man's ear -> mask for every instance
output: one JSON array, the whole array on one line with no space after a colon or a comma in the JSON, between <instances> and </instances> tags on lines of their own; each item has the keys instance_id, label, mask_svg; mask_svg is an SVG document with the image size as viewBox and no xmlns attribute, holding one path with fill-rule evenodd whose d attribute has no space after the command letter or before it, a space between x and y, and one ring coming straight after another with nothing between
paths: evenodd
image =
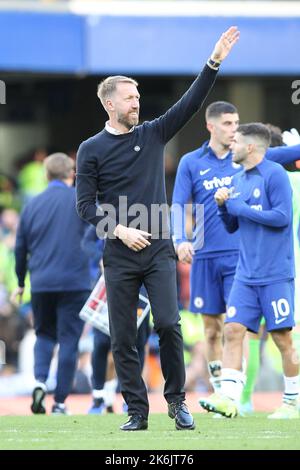
<instances>
[{"instance_id":1,"label":"man's ear","mask_svg":"<svg viewBox=\"0 0 300 470\"><path fill-rule=\"evenodd\" d=\"M247 146L247 150L248 154L253 153L255 151L256 147L256 145L252 143L249 143Z\"/></svg>"},{"instance_id":2,"label":"man's ear","mask_svg":"<svg viewBox=\"0 0 300 470\"><path fill-rule=\"evenodd\" d=\"M114 111L115 109L113 102L111 99L107 99L105 104L107 105L105 107L107 111Z\"/></svg>"},{"instance_id":3,"label":"man's ear","mask_svg":"<svg viewBox=\"0 0 300 470\"><path fill-rule=\"evenodd\" d=\"M212 131L214 126L213 125L211 122L207 122L206 125L206 127L210 134Z\"/></svg>"}]
</instances>

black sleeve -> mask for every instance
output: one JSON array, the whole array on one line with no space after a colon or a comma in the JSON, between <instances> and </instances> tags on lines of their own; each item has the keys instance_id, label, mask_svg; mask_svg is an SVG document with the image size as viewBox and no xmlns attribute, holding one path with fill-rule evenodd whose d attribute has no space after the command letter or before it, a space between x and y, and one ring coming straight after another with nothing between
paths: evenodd
<instances>
[{"instance_id":1,"label":"black sleeve","mask_svg":"<svg viewBox=\"0 0 300 470\"><path fill-rule=\"evenodd\" d=\"M82 219L95 226L99 232L99 237L101 232L112 234L117 224L115 216L104 211L100 205L97 205L98 179L97 157L93 155L88 145L84 143L79 148L77 155L76 189L76 197L77 201L76 205L78 214Z\"/></svg>"},{"instance_id":2,"label":"black sleeve","mask_svg":"<svg viewBox=\"0 0 300 470\"><path fill-rule=\"evenodd\" d=\"M151 124L155 126L160 136L162 142L168 142L192 117L201 107L203 104L216 79L217 71L213 70L209 66L205 65L203 69L191 86L178 102L177 102L163 115L151 122Z\"/></svg>"}]
</instances>

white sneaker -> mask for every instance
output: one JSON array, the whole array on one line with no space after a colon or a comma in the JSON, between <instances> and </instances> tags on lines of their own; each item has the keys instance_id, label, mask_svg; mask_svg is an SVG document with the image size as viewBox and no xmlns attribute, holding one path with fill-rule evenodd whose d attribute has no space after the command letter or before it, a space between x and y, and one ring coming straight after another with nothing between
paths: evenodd
<instances>
[{"instance_id":1,"label":"white sneaker","mask_svg":"<svg viewBox=\"0 0 300 470\"><path fill-rule=\"evenodd\" d=\"M297 405L290 405L286 403L283 403L281 407L278 408L275 412L268 416L269 419L295 419L299 418L299 410Z\"/></svg>"}]
</instances>

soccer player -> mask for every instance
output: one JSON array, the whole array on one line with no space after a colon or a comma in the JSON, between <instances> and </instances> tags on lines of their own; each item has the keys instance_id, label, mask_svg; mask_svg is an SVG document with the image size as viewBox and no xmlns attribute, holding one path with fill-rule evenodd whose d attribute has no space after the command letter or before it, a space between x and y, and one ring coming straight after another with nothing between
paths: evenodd
<instances>
[{"instance_id":1,"label":"soccer player","mask_svg":"<svg viewBox=\"0 0 300 470\"><path fill-rule=\"evenodd\" d=\"M264 158L270 142L270 132L264 124L254 123L239 126L232 143L233 161L243 166L243 170L234 177L231 188L220 188L215 195L216 202L219 207L219 215L229 233L240 232L240 242L239 259L233 284L228 301L224 332L223 366L221 380L221 390L208 398L200 399L200 403L205 410L217 412L227 417L236 417L245 378L242 369L242 354L243 340L247 330L258 332L261 319L264 315L267 328L281 354L284 374L285 387L282 406L269 418L295 418L299 416L297 404L299 389L299 361L293 346L291 331L294 325L294 260L292 215L292 191L287 174L281 166Z\"/></svg>"},{"instance_id":2,"label":"soccer player","mask_svg":"<svg viewBox=\"0 0 300 470\"><path fill-rule=\"evenodd\" d=\"M195 313L201 313L203 317L205 333L206 354L211 382L216 391L220 385L223 326L223 318L238 259L239 237L238 231L229 236L218 216L214 200L214 195L218 188L227 188L231 186L233 176L241 170L241 166L233 161L230 146L239 123L238 109L231 103L220 101L211 103L207 108L205 114L207 128L210 134L210 140L197 149L182 157L177 172L173 196L173 223L173 229L177 253L180 261L187 263L192 263L191 272L191 289L190 310ZM204 204L204 219L196 222L196 240L193 244L187 239L184 228L185 205L191 200L194 206ZM269 148L266 153L266 158L282 164L286 164L300 157L300 144L290 147ZM257 357L259 353L257 340L250 340L249 355ZM203 246L197 242L201 239L201 231L204 231L204 242Z\"/></svg>"},{"instance_id":3,"label":"soccer player","mask_svg":"<svg viewBox=\"0 0 300 470\"><path fill-rule=\"evenodd\" d=\"M288 171L288 175L292 189L293 197L292 201L293 209L293 223L294 245L294 251L296 272L295 283L295 319L296 325L293 331L293 341L298 353L300 352L299 341L299 326L300 304L299 300L300 294L299 276L300 262L300 252L298 231L300 220L300 209L299 205L300 197L300 174L296 171ZM248 359L246 374L246 381L241 398L241 403L239 409L240 414L244 416L253 412L252 397L260 364L260 356L261 336L264 335L264 326L262 323L259 335L253 334L248 334L249 338L249 348L250 352ZM300 144L300 137L296 129L292 129L283 133L280 128L270 124L266 124L270 132L271 138L270 147L283 146L284 144L289 145L296 145ZM286 169L290 170L297 167L298 162L287 165ZM276 357L278 356L278 370L282 370L279 351ZM265 343L266 338L262 339ZM276 358L274 363L277 364Z\"/></svg>"},{"instance_id":4,"label":"soccer player","mask_svg":"<svg viewBox=\"0 0 300 470\"><path fill-rule=\"evenodd\" d=\"M155 327L160 339L160 358L165 382L164 395L168 405L168 414L175 422L176 429L194 429L194 421L185 404L184 384L185 380L182 337L179 321L176 287L176 260L167 220L163 154L165 145L189 120L200 108L215 80L218 68L239 38L237 27L231 27L219 39L210 58L201 73L181 99L162 116L138 126L140 96L137 89L137 82L130 78L121 76L109 77L99 85L98 95L109 117L104 130L81 144L78 154L77 193L79 216L109 233L103 257L107 293L112 349L116 370L123 396L128 406L129 421L120 428L124 431L147 430L149 406L146 388L143 381L135 343L137 331L136 316L139 288L144 282L150 301ZM98 193L101 205L105 204L102 215L95 205ZM136 223L135 216L143 210L143 222ZM153 214L159 209L159 221Z\"/></svg>"}]
</instances>

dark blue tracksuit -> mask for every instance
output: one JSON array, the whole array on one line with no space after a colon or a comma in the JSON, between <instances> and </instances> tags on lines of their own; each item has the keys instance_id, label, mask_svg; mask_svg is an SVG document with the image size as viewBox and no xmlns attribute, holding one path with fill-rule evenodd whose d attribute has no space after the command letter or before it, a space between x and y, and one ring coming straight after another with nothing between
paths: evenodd
<instances>
[{"instance_id":1,"label":"dark blue tracksuit","mask_svg":"<svg viewBox=\"0 0 300 470\"><path fill-rule=\"evenodd\" d=\"M164 395L168 403L182 401L185 397L184 391L185 375L183 356L183 345L177 301L176 280L176 260L167 220L163 154L165 145L189 120L199 110L215 80L216 72L205 65L202 72L181 99L163 115L158 118L135 127L132 132L119 135L110 134L105 129L81 144L78 152L77 171L77 208L81 217L96 226L98 232L107 231L109 238L118 223L128 226L138 217L138 208L133 204L142 204L147 213L144 224L135 226L152 234L151 245L138 252L129 249L121 240L108 238L103 256L108 304L112 349L117 375L120 382L122 394L128 406L129 415L137 414L147 418L149 407L146 388L141 375L140 363L135 345L137 332L136 318L139 290L143 282L147 290L154 321L154 327L160 337L160 354L162 370L165 380ZM161 205L165 206L159 216L152 216L151 210L157 211ZM98 193L103 213L95 206ZM108 207L113 207L115 211L109 211Z\"/></svg>"},{"instance_id":2,"label":"dark blue tracksuit","mask_svg":"<svg viewBox=\"0 0 300 470\"><path fill-rule=\"evenodd\" d=\"M23 210L18 228L15 253L16 259L16 271L20 288L24 286L24 281L27 269L30 273L34 323L37 339L34 350L34 372L36 380L44 383L47 379L50 365L55 345L59 343L57 386L55 393L55 402L63 403L70 391L75 371L78 343L84 323L77 316L89 294L90 286L88 259L81 249L80 244L86 225L77 215L75 207L75 190L60 181L52 181L44 192L32 199Z\"/></svg>"}]
</instances>

